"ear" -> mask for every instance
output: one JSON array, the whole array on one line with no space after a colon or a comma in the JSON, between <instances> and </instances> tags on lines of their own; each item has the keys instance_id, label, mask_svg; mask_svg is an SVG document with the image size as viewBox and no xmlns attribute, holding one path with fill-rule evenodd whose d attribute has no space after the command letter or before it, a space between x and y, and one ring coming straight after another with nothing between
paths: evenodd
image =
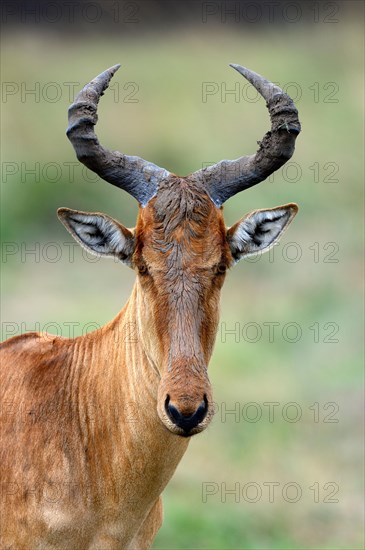
<instances>
[{"instance_id":1,"label":"ear","mask_svg":"<svg viewBox=\"0 0 365 550\"><path fill-rule=\"evenodd\" d=\"M264 210L257 210L248 214L227 231L227 240L229 244L235 264L244 257L252 255L258 252L264 252L269 250L279 239L298 211L298 206L293 203L278 207Z\"/></svg>"},{"instance_id":2,"label":"ear","mask_svg":"<svg viewBox=\"0 0 365 550\"><path fill-rule=\"evenodd\" d=\"M60 220L78 243L90 253L111 257L115 257L130 266L132 256L134 249L134 233L107 215L100 213L90 213L73 210L66 208L60 208L57 213Z\"/></svg>"}]
</instances>

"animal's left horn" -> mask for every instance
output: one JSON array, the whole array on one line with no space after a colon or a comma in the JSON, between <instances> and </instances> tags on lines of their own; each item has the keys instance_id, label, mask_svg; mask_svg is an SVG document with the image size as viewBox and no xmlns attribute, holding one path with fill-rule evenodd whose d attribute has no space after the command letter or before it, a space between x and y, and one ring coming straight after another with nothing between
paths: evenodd
<instances>
[{"instance_id":1,"label":"animal's left horn","mask_svg":"<svg viewBox=\"0 0 365 550\"><path fill-rule=\"evenodd\" d=\"M254 155L242 157L234 161L225 160L194 173L195 177L202 179L211 198L216 205L220 206L230 197L264 180L289 160L294 152L295 140L301 129L297 110L292 99L277 86L256 73L239 65L231 64L231 66L247 79L265 99L271 120L271 129L259 144L259 149Z\"/></svg>"},{"instance_id":2,"label":"animal's left horn","mask_svg":"<svg viewBox=\"0 0 365 550\"><path fill-rule=\"evenodd\" d=\"M66 133L75 150L77 157L80 161L106 181L126 191L138 200L141 205L145 206L148 202L157 192L159 182L167 176L169 172L136 156L128 156L116 151L109 151L101 146L94 131L94 127L97 121L97 108L99 100L108 86L111 79L120 66L119 64L108 69L96 77L80 91L75 100L69 109L69 125Z\"/></svg>"}]
</instances>

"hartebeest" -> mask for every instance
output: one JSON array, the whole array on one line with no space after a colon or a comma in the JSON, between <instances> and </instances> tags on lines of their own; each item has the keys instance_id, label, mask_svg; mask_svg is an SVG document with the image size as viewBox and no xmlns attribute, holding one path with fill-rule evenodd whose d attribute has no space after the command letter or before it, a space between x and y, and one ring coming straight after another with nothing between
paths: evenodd
<instances>
[{"instance_id":1,"label":"hartebeest","mask_svg":"<svg viewBox=\"0 0 365 550\"><path fill-rule=\"evenodd\" d=\"M286 162L293 154L295 139L300 131L297 111L291 99L279 88L255 73L237 65L232 65L265 97L271 118L271 130L264 137L256 154L233 161L226 160L182 178L140 158L106 150L99 143L94 131L99 101L118 65L107 70L85 86L69 109L69 127L67 133L79 160L105 180L135 196L140 206L136 228L128 229L105 214L89 213L62 208L58 212L59 218L75 239L90 252L116 258L136 271L137 277L130 299L115 319L102 328L84 336L70 339L39 333L15 336L2 345L2 401L3 405L1 466L3 470L2 548L11 550L52 549L76 550L139 549L149 548L162 521L161 494L188 446L189 437L206 428L213 416L212 394L207 372L217 329L219 297L227 269L244 257L268 249L275 243L296 214L297 206L292 204L251 212L227 230L223 220L222 205L229 197L262 181ZM138 338L125 339L126 326L136 326Z\"/></svg>"}]
</instances>

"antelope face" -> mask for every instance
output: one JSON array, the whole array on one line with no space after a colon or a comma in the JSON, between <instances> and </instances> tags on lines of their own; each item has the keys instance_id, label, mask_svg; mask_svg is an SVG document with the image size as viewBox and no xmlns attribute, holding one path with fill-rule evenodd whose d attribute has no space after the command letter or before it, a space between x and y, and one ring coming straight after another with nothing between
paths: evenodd
<instances>
[{"instance_id":1,"label":"antelope face","mask_svg":"<svg viewBox=\"0 0 365 550\"><path fill-rule=\"evenodd\" d=\"M228 268L245 256L269 249L277 240L297 212L297 205L291 204L273 209L253 212L228 229L224 225L222 209L216 207L199 183L185 178L172 177L162 184L158 194L146 207L140 210L136 228L131 231L105 214L89 213L64 209L59 210L59 218L78 242L91 253L115 257L135 270L137 274L137 318L139 338L151 365L159 374L160 379L157 400L157 411L160 419L171 432L183 436L190 436L204 430L213 416L212 395L207 369L212 352L218 324L220 293Z\"/></svg>"},{"instance_id":2,"label":"antelope face","mask_svg":"<svg viewBox=\"0 0 365 550\"><path fill-rule=\"evenodd\" d=\"M158 416L167 429L180 436L189 436L204 430L213 416L212 395L207 370L213 347L218 323L220 293L227 269L246 256L268 250L275 243L296 214L298 207L294 204L251 212L227 230L223 222L222 204L231 196L263 180L290 158L294 150L294 141L300 130L296 109L291 99L278 88L255 73L239 66L233 66L254 85L267 101L272 121L271 131L264 137L257 154L232 161L224 161L185 177L179 177L142 159L104 150L94 133L98 100L119 66L115 66L98 76L82 90L69 110L68 136L73 144L79 160L107 181L127 191L138 200L140 207L136 228L132 231L103 214L60 209L58 216L77 241L90 252L118 258L137 272L136 292L139 335L146 355L160 378L157 397Z\"/></svg>"},{"instance_id":3,"label":"antelope face","mask_svg":"<svg viewBox=\"0 0 365 550\"><path fill-rule=\"evenodd\" d=\"M174 433L187 436L200 432L208 425L213 413L211 388L207 373L207 367L212 351L218 324L220 291L224 281L226 270L231 262L231 256L225 233L222 211L216 208L205 191L194 182L175 177L162 184L157 195L145 209L141 209L136 231L136 249L132 260L137 272L141 316L140 327L145 350L161 375L158 393L158 414L165 426Z\"/></svg>"}]
</instances>

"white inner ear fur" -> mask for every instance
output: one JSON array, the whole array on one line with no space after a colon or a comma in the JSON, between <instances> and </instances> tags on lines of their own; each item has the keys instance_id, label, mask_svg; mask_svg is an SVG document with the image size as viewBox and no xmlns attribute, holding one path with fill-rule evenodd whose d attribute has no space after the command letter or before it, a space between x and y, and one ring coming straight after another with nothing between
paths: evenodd
<instances>
[{"instance_id":1,"label":"white inner ear fur","mask_svg":"<svg viewBox=\"0 0 365 550\"><path fill-rule=\"evenodd\" d=\"M58 213L60 221L64 224L66 228L80 245L90 253L110 257L116 257L121 261L130 265L131 257L133 250L134 239L132 231L126 228L111 218L104 214L92 213L88 213L66 209L60 209Z\"/></svg>"},{"instance_id":2,"label":"white inner ear fur","mask_svg":"<svg viewBox=\"0 0 365 550\"><path fill-rule=\"evenodd\" d=\"M228 239L235 262L237 262L244 257L253 255L259 252L266 252L276 243L297 212L297 206L292 204L272 209L255 211L248 215L232 227L228 232Z\"/></svg>"}]
</instances>

